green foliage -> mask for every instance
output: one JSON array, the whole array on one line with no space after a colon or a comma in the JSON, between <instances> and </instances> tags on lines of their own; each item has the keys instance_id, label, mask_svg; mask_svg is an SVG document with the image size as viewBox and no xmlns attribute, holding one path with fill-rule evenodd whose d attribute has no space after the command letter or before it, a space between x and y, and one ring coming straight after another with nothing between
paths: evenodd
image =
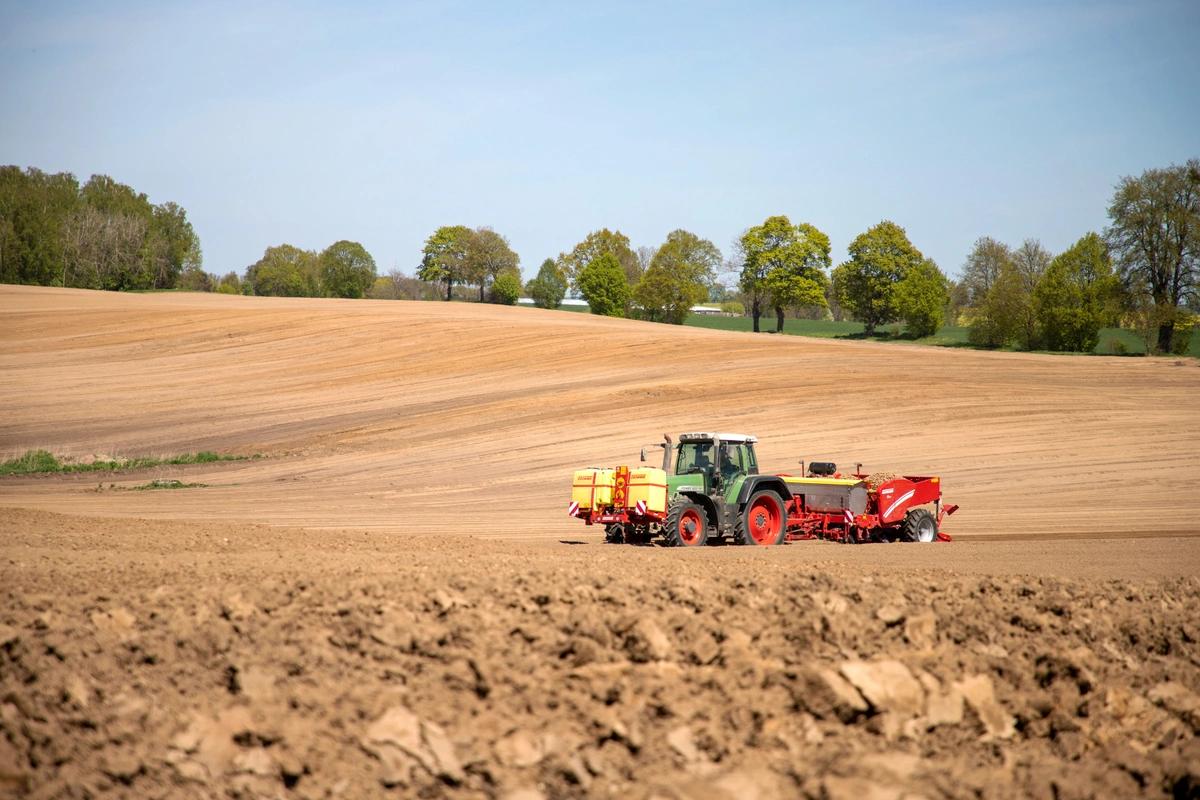
<instances>
[{"instance_id":1,"label":"green foliage","mask_svg":"<svg viewBox=\"0 0 1200 800\"><path fill-rule=\"evenodd\" d=\"M740 302L736 301L725 301L720 303L720 308L723 313L727 314L731 314L739 316L744 315L745 311L744 305Z\"/></svg>"},{"instance_id":2,"label":"green foliage","mask_svg":"<svg viewBox=\"0 0 1200 800\"><path fill-rule=\"evenodd\" d=\"M2 166L0 170L0 282L18 284L63 285L64 261L64 226L68 217L80 203L78 182L70 173L48 174L32 167L24 170L16 166Z\"/></svg>"},{"instance_id":3,"label":"green foliage","mask_svg":"<svg viewBox=\"0 0 1200 800\"><path fill-rule=\"evenodd\" d=\"M895 287L895 301L899 316L904 322L907 334L916 338L931 336L942 326L949 295L947 278L932 260L928 259L911 268Z\"/></svg>"},{"instance_id":4,"label":"green foliage","mask_svg":"<svg viewBox=\"0 0 1200 800\"><path fill-rule=\"evenodd\" d=\"M346 240L341 240L329 246L320 254L320 282L326 296L345 298L363 298L376 279L376 266L373 258L360 243Z\"/></svg>"},{"instance_id":5,"label":"green foliage","mask_svg":"<svg viewBox=\"0 0 1200 800\"><path fill-rule=\"evenodd\" d=\"M856 237L849 246L850 259L835 268L835 278L839 292L838 300L841 306L863 322L868 335L873 334L877 326L899 319L900 312L896 299L896 287L906 276L909 271L919 266L924 260L923 254L909 241L903 228L890 221L885 220Z\"/></svg>"},{"instance_id":6,"label":"green foliage","mask_svg":"<svg viewBox=\"0 0 1200 800\"><path fill-rule=\"evenodd\" d=\"M492 302L505 305L514 305L520 297L522 287L519 272L514 268L502 272L496 276L491 289Z\"/></svg>"},{"instance_id":7,"label":"green foliage","mask_svg":"<svg viewBox=\"0 0 1200 800\"><path fill-rule=\"evenodd\" d=\"M1024 287L1021 275L1015 263L1004 263L981 305L977 308L968 336L969 342L980 347L996 348L1007 347L1020 341L1024 328L1024 322L1029 312L1030 298Z\"/></svg>"},{"instance_id":8,"label":"green foliage","mask_svg":"<svg viewBox=\"0 0 1200 800\"><path fill-rule=\"evenodd\" d=\"M208 451L184 454L172 457L139 457L127 459L101 460L83 463L63 460L44 450L31 450L16 458L0 463L0 476L54 473L70 473L104 471L125 471L165 465L182 465L241 460L246 460L247 456L223 455Z\"/></svg>"},{"instance_id":9,"label":"green foliage","mask_svg":"<svg viewBox=\"0 0 1200 800\"><path fill-rule=\"evenodd\" d=\"M185 269L199 269L201 262L199 241L182 208L175 203L151 204L145 195L104 175L93 176L82 188L70 173L52 175L33 168L22 170L14 166L0 167L0 282L66 286L99 289L174 289Z\"/></svg>"},{"instance_id":10,"label":"green foliage","mask_svg":"<svg viewBox=\"0 0 1200 800\"><path fill-rule=\"evenodd\" d=\"M1013 251L1013 259L1021 279L1021 284L1026 300L1022 318L1019 345L1025 349L1037 349L1042 347L1033 296L1034 291L1048 268L1053 256L1035 239L1026 239L1019 248Z\"/></svg>"},{"instance_id":11,"label":"green foliage","mask_svg":"<svg viewBox=\"0 0 1200 800\"><path fill-rule=\"evenodd\" d=\"M527 291L537 307L553 309L559 308L565 295L568 283L567 278L553 259L545 259L541 266L536 277L530 281L527 287Z\"/></svg>"},{"instance_id":12,"label":"green foliage","mask_svg":"<svg viewBox=\"0 0 1200 800\"><path fill-rule=\"evenodd\" d=\"M827 307L826 292L828 279L825 273L831 263L829 237L812 225L803 223L793 226L787 216L771 216L760 225L749 228L738 240L743 262L738 284L751 302L755 331L765 302L776 309L777 332L783 331L784 309L815 306L823 309Z\"/></svg>"},{"instance_id":13,"label":"green foliage","mask_svg":"<svg viewBox=\"0 0 1200 800\"><path fill-rule=\"evenodd\" d=\"M1200 316L1186 309L1178 309L1173 326L1171 348L1170 352L1174 355L1187 355L1193 352L1193 341L1197 338L1196 333L1197 327L1200 327Z\"/></svg>"},{"instance_id":14,"label":"green foliage","mask_svg":"<svg viewBox=\"0 0 1200 800\"><path fill-rule=\"evenodd\" d=\"M1004 265L1013 262L1013 252L1007 245L985 235L976 240L963 269L962 292L966 296L961 298L963 305L974 307L981 306Z\"/></svg>"},{"instance_id":15,"label":"green foliage","mask_svg":"<svg viewBox=\"0 0 1200 800\"><path fill-rule=\"evenodd\" d=\"M970 293L965 281L948 281L948 287L947 302L944 316L947 322L952 325L957 325L969 306Z\"/></svg>"},{"instance_id":16,"label":"green foliage","mask_svg":"<svg viewBox=\"0 0 1200 800\"><path fill-rule=\"evenodd\" d=\"M242 293L242 282L236 272L230 272L220 278L215 291L219 293L236 295Z\"/></svg>"},{"instance_id":17,"label":"green foliage","mask_svg":"<svg viewBox=\"0 0 1200 800\"><path fill-rule=\"evenodd\" d=\"M183 291L204 292L212 292L216 290L217 284L212 275L197 267L185 269L180 275L175 288Z\"/></svg>"},{"instance_id":18,"label":"green foliage","mask_svg":"<svg viewBox=\"0 0 1200 800\"><path fill-rule=\"evenodd\" d=\"M519 279L519 257L511 248L507 239L490 228L480 227L471 232L467 239L464 270L467 281L479 285L480 302L483 302L487 280L494 280L502 273L508 271L516 271Z\"/></svg>"},{"instance_id":19,"label":"green foliage","mask_svg":"<svg viewBox=\"0 0 1200 800\"><path fill-rule=\"evenodd\" d=\"M631 293L625 272L615 256L610 253L602 253L586 264L579 272L577 280L581 294L588 303L591 313L600 315L620 317L625 315L630 301Z\"/></svg>"},{"instance_id":20,"label":"green foliage","mask_svg":"<svg viewBox=\"0 0 1200 800\"><path fill-rule=\"evenodd\" d=\"M369 292L369 296L374 299L405 300L437 300L440 296L440 291L436 284L425 282L394 269L388 275L377 278Z\"/></svg>"},{"instance_id":21,"label":"green foliage","mask_svg":"<svg viewBox=\"0 0 1200 800\"><path fill-rule=\"evenodd\" d=\"M62 464L52 453L40 449L27 451L19 457L0 463L0 475L16 475L55 472L61 471Z\"/></svg>"},{"instance_id":22,"label":"green foliage","mask_svg":"<svg viewBox=\"0 0 1200 800\"><path fill-rule=\"evenodd\" d=\"M721 253L710 241L702 239L690 232L680 229L668 234L666 241L655 253L647 269L634 289L633 298L641 308L643 315L652 321L682 324L690 312L691 307L708 299L708 286L714 279L721 262Z\"/></svg>"},{"instance_id":23,"label":"green foliage","mask_svg":"<svg viewBox=\"0 0 1200 800\"><path fill-rule=\"evenodd\" d=\"M184 482L177 479L156 479L144 484L132 487L130 488L135 491L180 489L191 488L202 488L208 485L196 482Z\"/></svg>"},{"instance_id":24,"label":"green foliage","mask_svg":"<svg viewBox=\"0 0 1200 800\"><path fill-rule=\"evenodd\" d=\"M312 251L306 251L289 244L283 244L267 249L259 261L247 268L246 280L255 295L293 297L318 296L320 257Z\"/></svg>"},{"instance_id":25,"label":"green foliage","mask_svg":"<svg viewBox=\"0 0 1200 800\"><path fill-rule=\"evenodd\" d=\"M445 300L449 301L452 297L452 288L455 283L466 283L469 277L467 270L467 257L472 231L465 226L440 226L427 240L423 249L423 259L416 275L420 280L432 283L444 283L446 288Z\"/></svg>"},{"instance_id":26,"label":"green foliage","mask_svg":"<svg viewBox=\"0 0 1200 800\"><path fill-rule=\"evenodd\" d=\"M1106 244L1096 233L1089 233L1076 242L1072 247L1052 260L1036 285L1032 294L1034 314L1039 328L1041 345L1050 350L1092 352L1097 346L1100 331L1112 317L1120 284L1114 273Z\"/></svg>"},{"instance_id":27,"label":"green foliage","mask_svg":"<svg viewBox=\"0 0 1200 800\"><path fill-rule=\"evenodd\" d=\"M180 276L189 271L199 271L202 260L199 240L186 216L184 209L174 202L167 202L152 208L147 234L142 251L147 270L153 275L154 287L160 289L172 288Z\"/></svg>"},{"instance_id":28,"label":"green foliage","mask_svg":"<svg viewBox=\"0 0 1200 800\"><path fill-rule=\"evenodd\" d=\"M1125 285L1146 294L1157 310L1151 315L1158 320L1154 348L1163 353L1171 349L1177 308L1196 301L1200 293L1200 160L1192 159L1182 166L1147 170L1139 178L1126 177L1121 180L1108 210L1111 223L1105 234Z\"/></svg>"},{"instance_id":29,"label":"green foliage","mask_svg":"<svg viewBox=\"0 0 1200 800\"><path fill-rule=\"evenodd\" d=\"M559 254L558 267L567 278L571 286L581 289L579 278L581 271L596 259L605 254L611 255L618 263L626 277L626 284L633 287L640 278L642 269L638 256L631 248L629 238L619 231L613 231L606 228L590 233L572 249L571 253Z\"/></svg>"}]
</instances>

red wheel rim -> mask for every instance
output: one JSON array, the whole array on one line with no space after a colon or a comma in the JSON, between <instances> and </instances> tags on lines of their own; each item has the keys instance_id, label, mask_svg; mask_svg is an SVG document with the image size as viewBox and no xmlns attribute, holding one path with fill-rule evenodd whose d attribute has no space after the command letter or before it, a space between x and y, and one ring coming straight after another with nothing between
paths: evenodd
<instances>
[{"instance_id":1,"label":"red wheel rim","mask_svg":"<svg viewBox=\"0 0 1200 800\"><path fill-rule=\"evenodd\" d=\"M681 514L678 526L678 535L680 540L686 545L693 545L699 542L703 526L703 521L699 513L693 509L688 509Z\"/></svg>"},{"instance_id":2,"label":"red wheel rim","mask_svg":"<svg viewBox=\"0 0 1200 800\"><path fill-rule=\"evenodd\" d=\"M773 544L777 541L782 519L781 509L778 502L770 496L764 496L755 500L747 514L747 525L751 538L756 544L765 545Z\"/></svg>"}]
</instances>

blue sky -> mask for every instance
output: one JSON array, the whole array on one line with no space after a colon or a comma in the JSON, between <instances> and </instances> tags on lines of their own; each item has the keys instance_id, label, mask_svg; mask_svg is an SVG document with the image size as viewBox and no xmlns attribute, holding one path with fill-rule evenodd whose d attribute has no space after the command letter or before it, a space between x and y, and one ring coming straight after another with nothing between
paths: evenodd
<instances>
[{"instance_id":1,"label":"blue sky","mask_svg":"<svg viewBox=\"0 0 1200 800\"><path fill-rule=\"evenodd\" d=\"M886 217L904 226L919 249L956 275L973 241L984 233L1014 244L1032 236L1055 252L1104 224L1113 186L1121 176L1200 156L1200 18L1198 2L870 3L335 3L0 2L0 162L88 176L104 172L162 201L182 203L201 238L208 272L241 271L271 245L286 242L317 250L343 237L363 242L382 271L416 269L424 239L440 224L490 225L508 237L530 278L539 264L599 227L619 228L638 245L656 245L679 226L710 239L727 254L740 231L774 213L813 223L831 236L836 264L852 237Z\"/></svg>"}]
</instances>

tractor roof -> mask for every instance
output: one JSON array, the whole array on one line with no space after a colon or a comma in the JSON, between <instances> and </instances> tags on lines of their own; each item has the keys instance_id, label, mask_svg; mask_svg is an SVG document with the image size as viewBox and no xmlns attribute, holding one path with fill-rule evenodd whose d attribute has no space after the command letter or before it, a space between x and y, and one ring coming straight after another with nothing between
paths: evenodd
<instances>
[{"instance_id":1,"label":"tractor roof","mask_svg":"<svg viewBox=\"0 0 1200 800\"><path fill-rule=\"evenodd\" d=\"M693 433L682 433L679 438L681 442L688 441L707 441L714 440L724 442L749 443L753 443L757 441L756 437L752 435L739 434L733 433Z\"/></svg>"}]
</instances>

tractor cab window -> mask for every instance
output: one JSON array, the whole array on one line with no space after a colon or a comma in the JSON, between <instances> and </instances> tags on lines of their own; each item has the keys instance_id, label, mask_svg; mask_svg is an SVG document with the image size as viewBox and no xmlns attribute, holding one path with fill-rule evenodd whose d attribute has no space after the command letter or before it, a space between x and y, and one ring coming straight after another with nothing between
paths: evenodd
<instances>
[{"instance_id":1,"label":"tractor cab window","mask_svg":"<svg viewBox=\"0 0 1200 800\"><path fill-rule=\"evenodd\" d=\"M679 445L678 450L676 469L676 474L685 474L705 471L714 464L714 455L712 442L686 442Z\"/></svg>"},{"instance_id":2,"label":"tractor cab window","mask_svg":"<svg viewBox=\"0 0 1200 800\"><path fill-rule=\"evenodd\" d=\"M757 474L758 470L753 448L749 443L730 443L721 444L722 465L721 470L724 476L729 477L737 474L748 475Z\"/></svg>"}]
</instances>

